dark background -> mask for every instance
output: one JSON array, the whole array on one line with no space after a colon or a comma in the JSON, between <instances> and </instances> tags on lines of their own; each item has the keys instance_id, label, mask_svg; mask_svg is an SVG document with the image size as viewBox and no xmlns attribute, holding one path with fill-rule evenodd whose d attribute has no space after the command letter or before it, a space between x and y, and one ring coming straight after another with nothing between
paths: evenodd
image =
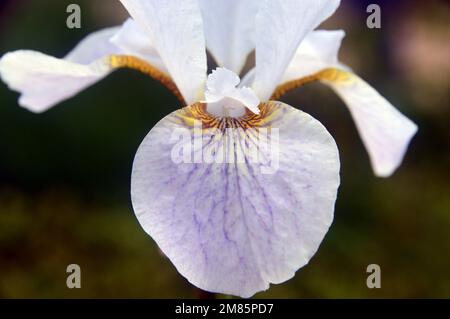
<instances>
[{"instance_id":1,"label":"dark background","mask_svg":"<svg viewBox=\"0 0 450 319\"><path fill-rule=\"evenodd\" d=\"M340 149L342 165L342 182L336 206L335 221L316 256L287 283L274 286L255 297L295 298L390 297L450 297L450 111L449 107L450 67L450 41L449 6L447 1L366 1L346 0L335 16L324 25L330 29L342 28L347 31L340 58L376 88L421 128L409 149L402 167L390 179L380 179L373 176L367 155L345 105L328 89L318 84L299 89L284 96L283 101L308 112L321 121L334 136ZM129 193L132 162L139 143L158 120L179 107L178 102L162 85L138 72L121 70L75 97L40 115L33 114L17 106L18 95L0 83L0 297L163 297L198 297L201 293L187 283L139 226L132 210ZM84 36L97 29L118 24L128 16L118 1L0 0L0 55L18 49L32 49L62 57ZM371 30L366 27L366 6L372 2L382 4L382 30ZM82 30L69 30L66 26L66 6L76 2L82 7ZM66 286L66 266L72 263L80 264L82 271L82 288L70 290ZM382 272L382 288L371 290L366 287L366 266L373 263L380 264Z\"/></svg>"}]
</instances>

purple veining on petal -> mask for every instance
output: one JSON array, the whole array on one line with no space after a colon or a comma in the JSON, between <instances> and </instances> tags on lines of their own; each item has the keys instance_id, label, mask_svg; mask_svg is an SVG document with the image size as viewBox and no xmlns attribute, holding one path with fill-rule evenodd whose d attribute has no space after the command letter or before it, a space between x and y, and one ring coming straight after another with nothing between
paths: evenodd
<instances>
[{"instance_id":1,"label":"purple veining on petal","mask_svg":"<svg viewBox=\"0 0 450 319\"><path fill-rule=\"evenodd\" d=\"M254 162L247 152L251 143L262 156L265 162L270 156L268 149L260 148L258 135L253 131L236 130L230 136L209 130L201 142L203 156L207 151L214 155L212 163L175 163L171 158L171 152L174 142L168 138L175 129L187 129L192 131L192 106L173 113L162 120L153 128L140 147L134 162L132 181L132 201L137 216L142 226L152 237L182 275L195 285L206 290L248 297L259 291L267 289L270 283L280 283L292 277L297 269L305 265L316 251L333 218L334 203L339 182L339 160L335 142L322 125L306 114L284 104L271 102L270 106L274 111L256 124L263 128L279 128L279 169L272 174L262 174L261 169L263 163ZM231 162L215 163L222 156L226 159L231 156ZM190 140L184 143L194 144L199 141ZM239 123L240 128L246 128L245 124Z\"/></svg>"}]
</instances>

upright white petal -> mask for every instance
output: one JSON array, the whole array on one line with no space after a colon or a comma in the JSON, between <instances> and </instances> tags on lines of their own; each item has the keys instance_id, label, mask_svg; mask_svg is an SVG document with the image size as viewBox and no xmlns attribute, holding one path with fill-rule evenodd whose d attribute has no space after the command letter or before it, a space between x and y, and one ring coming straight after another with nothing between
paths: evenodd
<instances>
[{"instance_id":1,"label":"upright white petal","mask_svg":"<svg viewBox=\"0 0 450 319\"><path fill-rule=\"evenodd\" d=\"M317 30L309 33L300 44L291 62L284 73L280 83L284 83L290 81L302 78L313 74L330 67L339 67L344 69L348 68L339 63L338 56L342 41L345 35L344 30L335 30L331 31L323 30Z\"/></svg>"},{"instance_id":2,"label":"upright white petal","mask_svg":"<svg viewBox=\"0 0 450 319\"><path fill-rule=\"evenodd\" d=\"M21 93L19 104L33 112L43 112L62 101L71 97L108 75L112 69L107 59L108 55L120 53L120 50L108 41L119 28L109 28L92 34L86 38L64 59L58 59L35 51L21 50L5 54L0 60L0 75L3 81L12 89Z\"/></svg>"},{"instance_id":3,"label":"upright white petal","mask_svg":"<svg viewBox=\"0 0 450 319\"><path fill-rule=\"evenodd\" d=\"M369 154L372 166L376 175L380 177L389 177L400 166L409 144L412 138L417 132L417 125L410 120L401 113L388 101L367 83L357 76L349 73L347 79L343 81L331 81L323 80L327 84L341 97L348 107L355 122L360 135Z\"/></svg>"},{"instance_id":4,"label":"upright white petal","mask_svg":"<svg viewBox=\"0 0 450 319\"><path fill-rule=\"evenodd\" d=\"M299 79L312 75L324 69L331 67L338 67L344 70L350 70L348 67L340 63L338 59L338 54L345 32L342 30L334 30L330 31L324 30L317 30L309 33L301 43L281 79L280 84ZM256 70L254 67L245 75L240 84L242 86L251 86L254 81Z\"/></svg>"},{"instance_id":5,"label":"upright white petal","mask_svg":"<svg viewBox=\"0 0 450 319\"><path fill-rule=\"evenodd\" d=\"M162 60L154 46L147 32L138 26L132 18L126 20L126 21L117 33L110 40L114 45L122 50L124 54L126 54L141 58L160 70L168 74L168 72Z\"/></svg>"},{"instance_id":6,"label":"upright white petal","mask_svg":"<svg viewBox=\"0 0 450 319\"><path fill-rule=\"evenodd\" d=\"M207 47L215 59L219 66L225 67L239 75L246 61L248 55L255 47L254 35L255 21L256 14L261 0L200 0L200 4L204 22L204 27Z\"/></svg>"},{"instance_id":7,"label":"upright white petal","mask_svg":"<svg viewBox=\"0 0 450 319\"><path fill-rule=\"evenodd\" d=\"M166 1L156 0L120 0L139 26L148 33L150 39L174 81L188 104L193 103L203 98L207 67L205 43L202 18L198 2L197 0L170 0Z\"/></svg>"},{"instance_id":8,"label":"upright white petal","mask_svg":"<svg viewBox=\"0 0 450 319\"><path fill-rule=\"evenodd\" d=\"M259 12L256 18L256 68L255 79L253 87L261 100L268 100L281 80L283 75L286 70L302 40L307 35L334 12L340 4L340 0L261 0Z\"/></svg>"},{"instance_id":9,"label":"upright white petal","mask_svg":"<svg viewBox=\"0 0 450 319\"><path fill-rule=\"evenodd\" d=\"M138 219L144 229L155 241L181 274L193 284L205 290L246 297L268 288L270 283L280 283L292 278L297 270L308 263L317 250L333 219L334 206L339 182L339 156L334 140L322 125L310 116L287 105L277 102L269 102L263 106L259 117L252 116L253 130L242 130L246 123L228 119L218 122L208 118L203 105L194 105L175 112L161 120L149 133L139 148L134 161L131 190L133 206ZM213 130L214 125L232 131Z\"/></svg>"},{"instance_id":10,"label":"upright white petal","mask_svg":"<svg viewBox=\"0 0 450 319\"><path fill-rule=\"evenodd\" d=\"M109 55L119 53L120 49L109 40L122 28L120 26L108 28L94 32L88 35L77 44L64 58L64 60L80 64L89 64L97 60Z\"/></svg>"}]
</instances>

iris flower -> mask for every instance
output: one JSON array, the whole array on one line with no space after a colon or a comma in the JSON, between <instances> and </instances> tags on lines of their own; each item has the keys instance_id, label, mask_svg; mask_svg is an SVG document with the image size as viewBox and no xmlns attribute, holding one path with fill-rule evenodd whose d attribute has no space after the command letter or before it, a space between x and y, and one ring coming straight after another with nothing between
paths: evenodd
<instances>
[{"instance_id":1,"label":"iris flower","mask_svg":"<svg viewBox=\"0 0 450 319\"><path fill-rule=\"evenodd\" d=\"M376 176L388 177L398 168L417 127L375 90L338 60L338 52L345 33L341 30L314 30L338 8L340 0L120 0L131 16L123 25L95 32L83 40L65 57L60 59L37 52L21 50L5 54L0 61L0 75L11 89L20 92L19 104L33 112L42 112L80 92L119 68L137 69L162 82L179 98L184 107L168 115L153 127L138 149L132 169L131 194L134 210L141 225L184 277L195 286L208 291L247 297L289 279L312 258L332 223L339 181L340 164L338 150L334 140L321 123L309 115L277 100L286 92L311 82L320 81L334 90L347 106L368 152ZM174 147L179 145L191 149L193 156L185 161L174 160ZM276 157L270 157L270 151L258 149L261 139L268 141L276 140ZM255 66L240 79L244 65L253 51L256 58ZM207 50L219 67L207 76ZM258 155L267 156L263 161L251 161L251 145L257 145ZM173 138L174 132L189 132L191 137L181 142ZM265 129L276 134L264 136L253 130ZM274 170L265 173L263 168L276 160ZM226 129L236 129L237 134L225 134ZM225 154L228 160L218 160L219 154ZM204 161L204 153L210 154L210 161ZM195 132L199 122L201 135Z\"/></svg>"}]
</instances>

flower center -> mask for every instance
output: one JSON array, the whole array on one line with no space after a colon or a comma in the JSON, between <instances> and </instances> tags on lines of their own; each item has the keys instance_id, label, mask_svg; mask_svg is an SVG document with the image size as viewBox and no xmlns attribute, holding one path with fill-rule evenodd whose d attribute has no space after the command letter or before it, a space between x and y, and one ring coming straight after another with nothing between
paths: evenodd
<instances>
[{"instance_id":1,"label":"flower center","mask_svg":"<svg viewBox=\"0 0 450 319\"><path fill-rule=\"evenodd\" d=\"M282 115L280 112L279 102L268 101L270 102L260 104L259 108L260 112L256 114L247 109L244 110L244 114L240 117L228 116L219 116L215 115L210 112L210 107L208 104L199 102L184 108L177 114L179 118L185 125L193 127L196 121L201 121L203 129L214 128L218 129L235 128L240 128L245 129L266 126L277 118Z\"/></svg>"},{"instance_id":2,"label":"flower center","mask_svg":"<svg viewBox=\"0 0 450 319\"><path fill-rule=\"evenodd\" d=\"M248 110L256 114L260 112L258 106L260 102L258 98L251 88L243 87L238 87L240 80L238 76L233 72L224 68L218 68L209 75L206 85L205 100L204 102L207 104L207 112L214 116L219 118L226 117L239 118L245 115Z\"/></svg>"},{"instance_id":3,"label":"flower center","mask_svg":"<svg viewBox=\"0 0 450 319\"><path fill-rule=\"evenodd\" d=\"M216 117L221 117L219 118L227 117L238 118L242 117L246 114L247 108L243 104L238 101L234 100L230 98L223 98L217 102L207 103L207 109L206 107L207 112Z\"/></svg>"}]
</instances>

